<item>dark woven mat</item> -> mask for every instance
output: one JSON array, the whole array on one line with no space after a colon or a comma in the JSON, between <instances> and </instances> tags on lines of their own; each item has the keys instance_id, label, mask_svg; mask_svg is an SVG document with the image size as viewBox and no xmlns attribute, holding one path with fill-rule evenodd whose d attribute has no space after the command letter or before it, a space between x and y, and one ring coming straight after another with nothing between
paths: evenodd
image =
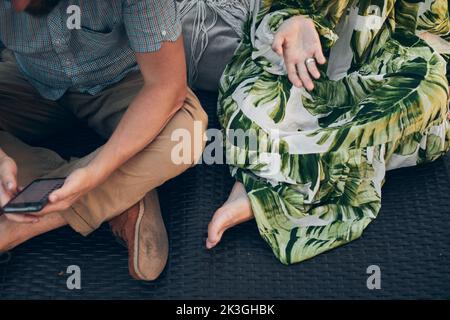
<instances>
[{"instance_id":1,"label":"dark woven mat","mask_svg":"<svg viewBox=\"0 0 450 320\"><path fill-rule=\"evenodd\" d=\"M127 252L112 237L107 227L103 227L88 238L83 238L67 228L39 237L15 249L9 263L0 265L0 298L67 299L83 298L90 299L247 299L304 299L363 298L367 299L388 298L450 298L450 207L450 156L432 164L390 172L384 190L383 207L379 217L367 230L360 240L300 264L287 267L279 263L259 236L254 222L246 223L227 232L221 244L211 252L204 248L207 226L212 213L225 200L233 182L225 166L199 166L163 186L160 191L162 206L170 236L170 259L167 267L160 279L152 283L142 283L129 279L127 268ZM71 265L79 265L82 271L82 291L69 291L66 286L66 268ZM382 273L381 290L368 291L366 268L371 265L379 265ZM216 99L214 95L201 93L201 98L211 118L211 127L218 127L215 112ZM95 145L80 136L77 140L78 147L65 148L66 154L81 154Z\"/></svg>"}]
</instances>

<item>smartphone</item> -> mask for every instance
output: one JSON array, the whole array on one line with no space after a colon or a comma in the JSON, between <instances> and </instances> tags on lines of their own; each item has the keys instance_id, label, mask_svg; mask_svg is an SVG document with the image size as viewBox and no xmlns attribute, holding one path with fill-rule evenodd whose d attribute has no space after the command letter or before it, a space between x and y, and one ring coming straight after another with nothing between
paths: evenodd
<instances>
[{"instance_id":1,"label":"smartphone","mask_svg":"<svg viewBox=\"0 0 450 320\"><path fill-rule=\"evenodd\" d=\"M33 213L41 211L49 202L49 196L53 191L62 187L66 178L52 178L50 179L38 179L34 181L21 191L2 208L3 213L20 214Z\"/></svg>"}]
</instances>

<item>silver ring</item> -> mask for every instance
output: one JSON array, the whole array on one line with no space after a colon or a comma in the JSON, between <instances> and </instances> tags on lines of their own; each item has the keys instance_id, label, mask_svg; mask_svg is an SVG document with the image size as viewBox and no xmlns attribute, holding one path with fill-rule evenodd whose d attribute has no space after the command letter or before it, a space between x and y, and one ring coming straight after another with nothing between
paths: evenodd
<instances>
[{"instance_id":1,"label":"silver ring","mask_svg":"<svg viewBox=\"0 0 450 320\"><path fill-rule=\"evenodd\" d=\"M305 62L307 65L311 63L315 63L317 61L313 58L309 58L305 60Z\"/></svg>"}]
</instances>

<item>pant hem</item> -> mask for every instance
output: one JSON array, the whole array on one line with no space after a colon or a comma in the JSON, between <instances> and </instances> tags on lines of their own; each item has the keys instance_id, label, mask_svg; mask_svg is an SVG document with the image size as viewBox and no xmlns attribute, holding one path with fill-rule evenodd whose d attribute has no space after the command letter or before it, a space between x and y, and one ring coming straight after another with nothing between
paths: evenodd
<instances>
[{"instance_id":1,"label":"pant hem","mask_svg":"<svg viewBox=\"0 0 450 320\"><path fill-rule=\"evenodd\" d=\"M75 205L74 204L71 208L60 214L62 215L62 216L71 228L78 233L86 237L90 234L95 230L83 217L75 207Z\"/></svg>"}]
</instances>

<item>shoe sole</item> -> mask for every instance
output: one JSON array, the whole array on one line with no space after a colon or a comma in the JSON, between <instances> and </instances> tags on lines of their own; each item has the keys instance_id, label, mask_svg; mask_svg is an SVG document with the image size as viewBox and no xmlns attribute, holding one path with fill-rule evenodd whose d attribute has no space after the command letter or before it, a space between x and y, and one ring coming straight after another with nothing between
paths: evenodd
<instances>
[{"instance_id":1,"label":"shoe sole","mask_svg":"<svg viewBox=\"0 0 450 320\"><path fill-rule=\"evenodd\" d=\"M158 257L166 263L168 252L168 242L167 233L161 213L159 203L158 195L156 190L153 190L142 199L139 203L139 212L136 220L133 249L134 250L132 259L129 260L130 273L135 279L143 281L150 281L154 279L148 279L141 271L139 267L140 253L140 237L142 236L141 227L145 214L149 215L153 225L157 225L153 230L163 231L163 238L159 238L158 241L165 241L164 246L166 249L158 253ZM153 203L157 203L157 208L153 208Z\"/></svg>"},{"instance_id":2,"label":"shoe sole","mask_svg":"<svg viewBox=\"0 0 450 320\"><path fill-rule=\"evenodd\" d=\"M139 279L145 279L145 278L142 274L139 269L139 244L140 228L141 224L145 211L144 199L139 202L139 212L137 220L135 227L134 248L133 261L133 270L129 270L136 274L132 276L134 276Z\"/></svg>"}]
</instances>

